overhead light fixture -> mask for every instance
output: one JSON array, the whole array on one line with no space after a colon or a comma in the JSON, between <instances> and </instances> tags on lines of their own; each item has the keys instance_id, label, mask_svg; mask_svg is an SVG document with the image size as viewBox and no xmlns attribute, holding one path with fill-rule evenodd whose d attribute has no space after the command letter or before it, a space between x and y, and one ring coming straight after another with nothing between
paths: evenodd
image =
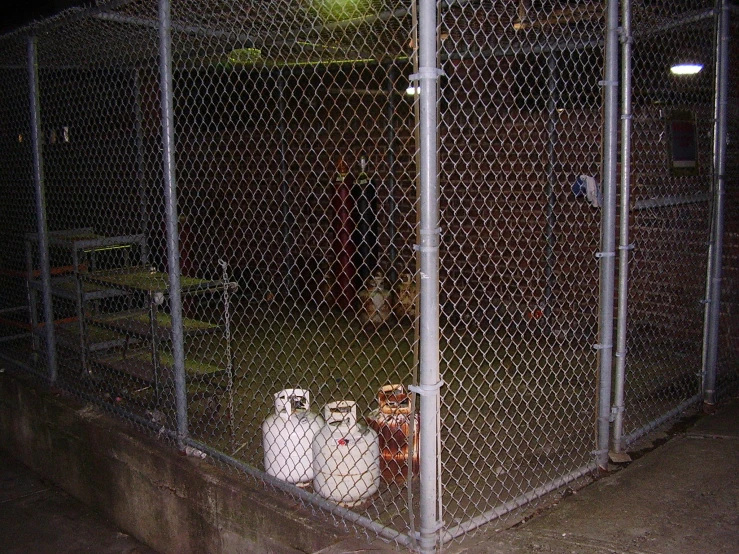
<instances>
[{"instance_id":1,"label":"overhead light fixture","mask_svg":"<svg viewBox=\"0 0 739 554\"><path fill-rule=\"evenodd\" d=\"M694 75L700 72L703 68L703 64L689 63L680 63L673 65L670 69L671 73L675 75Z\"/></svg>"}]
</instances>

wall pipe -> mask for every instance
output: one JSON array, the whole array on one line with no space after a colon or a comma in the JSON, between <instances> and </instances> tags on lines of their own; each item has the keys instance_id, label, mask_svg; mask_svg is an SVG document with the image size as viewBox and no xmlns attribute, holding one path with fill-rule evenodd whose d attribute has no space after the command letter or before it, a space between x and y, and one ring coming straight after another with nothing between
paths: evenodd
<instances>
[{"instance_id":1,"label":"wall pipe","mask_svg":"<svg viewBox=\"0 0 739 554\"><path fill-rule=\"evenodd\" d=\"M57 378L57 368L56 347L51 286L51 275L48 244L48 232L42 146L40 103L37 52L37 41L35 36L29 36L27 46L30 112L31 139L33 155L33 176L35 188L36 212L39 258L41 276L45 326L45 336L46 340L48 379L50 385L55 385ZM38 331L32 328L32 333Z\"/></svg>"},{"instance_id":2,"label":"wall pipe","mask_svg":"<svg viewBox=\"0 0 739 554\"><path fill-rule=\"evenodd\" d=\"M420 291L419 386L411 389L421 396L420 409L420 532L419 549L422 554L430 554L435 552L442 523L439 505L440 493L438 464L439 458L440 407L439 334L439 245L440 241L437 124L437 89L440 72L438 68L436 27L437 17L435 0L419 0L418 11L418 48L419 70L411 79L419 84L419 157L420 165L419 216Z\"/></svg>"},{"instance_id":3,"label":"wall pipe","mask_svg":"<svg viewBox=\"0 0 739 554\"><path fill-rule=\"evenodd\" d=\"M607 0L607 8L604 79L601 83L605 90L604 104L603 157L602 179L603 187L603 200L601 224L601 250L597 255L600 261L599 342L595 347L599 350L597 444L596 459L598 465L603 471L607 470L609 445L612 359L613 345L613 326L616 194L618 95L618 29L619 23L618 0Z\"/></svg>"},{"instance_id":4,"label":"wall pipe","mask_svg":"<svg viewBox=\"0 0 739 554\"><path fill-rule=\"evenodd\" d=\"M612 448L615 453L619 453L623 450L622 438L623 432L624 392L627 348L626 344L627 334L628 300L628 271L631 246L629 242L631 147L631 127L632 115L631 100L632 92L631 69L632 36L631 31L631 0L622 0L621 39L622 46L621 55L621 77L622 81L621 100L621 163L620 186L620 219L619 224L620 234L618 283L617 335L616 355L616 373L614 381L614 398L613 403L614 421L612 429Z\"/></svg>"},{"instance_id":5,"label":"wall pipe","mask_svg":"<svg viewBox=\"0 0 739 554\"><path fill-rule=\"evenodd\" d=\"M707 280L707 299L705 311L703 367L702 372L703 376L702 387L704 406L707 410L711 410L716 402L715 387L716 389L720 306L721 296L723 240L725 201L725 165L726 159L728 78L729 14L727 0L717 0L715 80L715 94L713 144L713 204Z\"/></svg>"},{"instance_id":6,"label":"wall pipe","mask_svg":"<svg viewBox=\"0 0 739 554\"><path fill-rule=\"evenodd\" d=\"M714 17L715 13L713 9L708 9L675 17L674 19L660 25L655 25L642 28L632 33L633 38L640 39L655 35L703 21Z\"/></svg>"},{"instance_id":7,"label":"wall pipe","mask_svg":"<svg viewBox=\"0 0 739 554\"><path fill-rule=\"evenodd\" d=\"M589 35L581 39L568 39L531 44L515 42L501 42L495 49L470 48L463 50L457 50L442 52L440 56L442 62L451 60L476 59L496 59L500 57L513 56L524 54L546 54L563 51L576 51L603 46L603 41Z\"/></svg>"},{"instance_id":8,"label":"wall pipe","mask_svg":"<svg viewBox=\"0 0 739 554\"><path fill-rule=\"evenodd\" d=\"M172 330L172 347L175 393L177 443L180 450L184 450L184 442L188 434L187 409L184 357L184 344L181 297L179 244L176 185L175 174L175 155L172 76L171 9L170 0L159 0L159 60L161 97L164 183L167 249L169 276L169 301Z\"/></svg>"},{"instance_id":9,"label":"wall pipe","mask_svg":"<svg viewBox=\"0 0 739 554\"><path fill-rule=\"evenodd\" d=\"M556 222L555 210L556 206L556 196L555 192L556 180L555 166L557 159L555 147L558 139L557 132L558 115L557 106L558 96L557 92L558 84L558 78L556 60L552 53L548 58L548 77L547 81L548 95L547 109L548 113L547 126L547 183L545 193L547 199L545 237L546 242L545 253L546 260L545 273L545 288L544 295L545 299L544 312L545 320L551 329L551 323L552 307L555 282L554 266L556 262L555 252L554 252L556 240L554 229Z\"/></svg>"}]
</instances>

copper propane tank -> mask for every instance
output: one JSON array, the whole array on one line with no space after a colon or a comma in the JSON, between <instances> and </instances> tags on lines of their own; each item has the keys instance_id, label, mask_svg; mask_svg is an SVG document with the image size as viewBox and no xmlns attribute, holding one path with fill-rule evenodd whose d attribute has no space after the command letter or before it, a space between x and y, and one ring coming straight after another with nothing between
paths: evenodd
<instances>
[{"instance_id":1,"label":"copper propane tank","mask_svg":"<svg viewBox=\"0 0 739 554\"><path fill-rule=\"evenodd\" d=\"M411 414L411 399L403 384L393 384L381 387L378 392L378 408L370 413L366 418L367 424L377 432L379 438L380 454L380 467L382 476L385 481L400 484L405 483L408 473L409 443L409 436L411 432L411 424L413 420L413 474L417 476L419 468L419 449L420 423L419 414Z\"/></svg>"},{"instance_id":2,"label":"copper propane tank","mask_svg":"<svg viewBox=\"0 0 739 554\"><path fill-rule=\"evenodd\" d=\"M417 288L414 276L410 273L404 273L398 286L397 301L395 305L396 316L400 319L406 318L415 319L416 311L416 304Z\"/></svg>"}]
</instances>

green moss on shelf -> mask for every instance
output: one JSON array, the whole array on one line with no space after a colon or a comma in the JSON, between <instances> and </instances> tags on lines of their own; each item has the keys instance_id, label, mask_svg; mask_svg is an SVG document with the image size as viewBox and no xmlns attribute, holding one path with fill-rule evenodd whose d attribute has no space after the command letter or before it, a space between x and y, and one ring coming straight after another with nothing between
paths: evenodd
<instances>
[{"instance_id":1,"label":"green moss on shelf","mask_svg":"<svg viewBox=\"0 0 739 554\"><path fill-rule=\"evenodd\" d=\"M218 326L214 324L199 320L187 318L183 318L183 323L186 331L216 329ZM161 312L157 312L157 324L159 327L171 329L172 325L171 315ZM144 312L135 315L132 319L145 324L149 324L149 314Z\"/></svg>"}]
</instances>

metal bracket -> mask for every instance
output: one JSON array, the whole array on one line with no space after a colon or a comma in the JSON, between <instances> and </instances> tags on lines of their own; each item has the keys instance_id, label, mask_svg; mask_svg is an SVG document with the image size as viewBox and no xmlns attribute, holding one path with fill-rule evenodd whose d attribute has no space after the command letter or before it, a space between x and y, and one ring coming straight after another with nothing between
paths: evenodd
<instances>
[{"instance_id":1,"label":"metal bracket","mask_svg":"<svg viewBox=\"0 0 739 554\"><path fill-rule=\"evenodd\" d=\"M419 235L424 236L432 236L436 235L441 236L442 228L440 227L436 227L438 228L430 229L419 229Z\"/></svg>"},{"instance_id":2,"label":"metal bracket","mask_svg":"<svg viewBox=\"0 0 739 554\"><path fill-rule=\"evenodd\" d=\"M616 252L597 252L595 255L596 258L611 258L616 256Z\"/></svg>"},{"instance_id":3,"label":"metal bracket","mask_svg":"<svg viewBox=\"0 0 739 554\"><path fill-rule=\"evenodd\" d=\"M710 304L713 302L709 299L700 299L698 302L701 304L706 305Z\"/></svg>"},{"instance_id":4,"label":"metal bracket","mask_svg":"<svg viewBox=\"0 0 739 554\"><path fill-rule=\"evenodd\" d=\"M606 454L610 451L607 449L603 449L601 450L597 450L591 451L591 455L595 457L598 457L603 454Z\"/></svg>"},{"instance_id":5,"label":"metal bracket","mask_svg":"<svg viewBox=\"0 0 739 554\"><path fill-rule=\"evenodd\" d=\"M445 527L443 520L439 520L433 523L428 530L424 529L423 532L435 533L439 531ZM415 536L416 540L420 540L422 534L421 530L415 532Z\"/></svg>"},{"instance_id":6,"label":"metal bracket","mask_svg":"<svg viewBox=\"0 0 739 554\"><path fill-rule=\"evenodd\" d=\"M443 385L445 384L443 380L441 380L436 383L431 385L424 385L420 384L416 386L411 384L408 388L411 392L413 392L422 396L431 396L438 392Z\"/></svg>"},{"instance_id":7,"label":"metal bracket","mask_svg":"<svg viewBox=\"0 0 739 554\"><path fill-rule=\"evenodd\" d=\"M419 229L418 233L422 237L430 237L440 239L442 230L441 227L439 227L432 229ZM438 243L434 245L426 246L415 244L413 246L414 251L421 252L438 252L439 248L439 244Z\"/></svg>"},{"instance_id":8,"label":"metal bracket","mask_svg":"<svg viewBox=\"0 0 739 554\"><path fill-rule=\"evenodd\" d=\"M618 26L617 33L619 37L619 41L622 45L625 44L631 44L634 42L633 35L625 33L623 26Z\"/></svg>"},{"instance_id":9,"label":"metal bracket","mask_svg":"<svg viewBox=\"0 0 739 554\"><path fill-rule=\"evenodd\" d=\"M611 348L614 346L611 344L602 344L598 343L593 345L593 348L597 350L601 350Z\"/></svg>"},{"instance_id":10,"label":"metal bracket","mask_svg":"<svg viewBox=\"0 0 739 554\"><path fill-rule=\"evenodd\" d=\"M419 72L409 76L409 81L420 81L424 79L431 79L435 80L442 76L446 76L445 75L444 71L439 68L435 67L427 67L423 68L419 68Z\"/></svg>"},{"instance_id":11,"label":"metal bracket","mask_svg":"<svg viewBox=\"0 0 739 554\"><path fill-rule=\"evenodd\" d=\"M618 80L612 81L604 80L600 80L602 81L598 81L598 85L601 86L618 86Z\"/></svg>"},{"instance_id":12,"label":"metal bracket","mask_svg":"<svg viewBox=\"0 0 739 554\"><path fill-rule=\"evenodd\" d=\"M619 414L623 414L625 412L625 408L622 406L612 406L611 409L610 417L609 421L612 423L614 422L616 418Z\"/></svg>"},{"instance_id":13,"label":"metal bracket","mask_svg":"<svg viewBox=\"0 0 739 554\"><path fill-rule=\"evenodd\" d=\"M636 249L635 248L635 243L631 243L627 245L621 245L617 248L620 250L627 250L627 251Z\"/></svg>"},{"instance_id":14,"label":"metal bracket","mask_svg":"<svg viewBox=\"0 0 739 554\"><path fill-rule=\"evenodd\" d=\"M634 116L632 115L634 114L622 114L620 117L621 120L632 120Z\"/></svg>"}]
</instances>

